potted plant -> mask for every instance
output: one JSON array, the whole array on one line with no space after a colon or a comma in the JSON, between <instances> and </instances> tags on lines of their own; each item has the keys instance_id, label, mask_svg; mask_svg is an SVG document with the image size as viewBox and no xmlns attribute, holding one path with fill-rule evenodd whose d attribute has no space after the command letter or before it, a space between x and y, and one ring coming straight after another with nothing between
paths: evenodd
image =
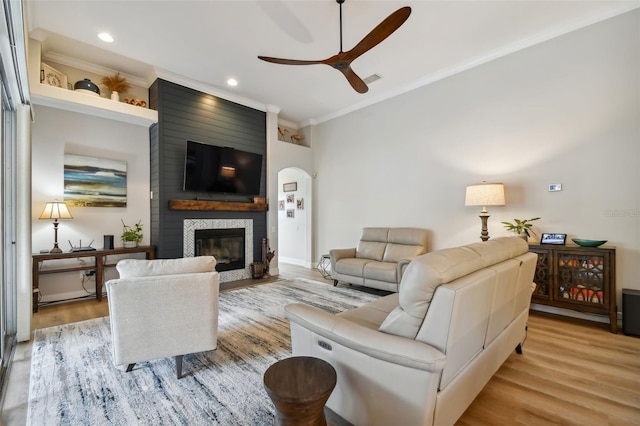
<instances>
[{"instance_id":1,"label":"potted plant","mask_svg":"<svg viewBox=\"0 0 640 426\"><path fill-rule=\"evenodd\" d=\"M527 241L531 234L536 235L532 228L533 224L531 222L541 219L539 216L534 218L521 220L515 218L513 223L509 222L500 222L505 225L505 228L509 231L515 232L519 236Z\"/></svg>"},{"instance_id":2,"label":"potted plant","mask_svg":"<svg viewBox=\"0 0 640 426\"><path fill-rule=\"evenodd\" d=\"M142 226L139 220L134 226L129 226L125 224L123 220L121 220L123 224L123 232L121 236L121 239L123 242L124 247L137 247L143 239Z\"/></svg>"},{"instance_id":3,"label":"potted plant","mask_svg":"<svg viewBox=\"0 0 640 426\"><path fill-rule=\"evenodd\" d=\"M115 75L111 76L106 76L102 78L101 83L107 87L111 92L111 99L114 100L119 101L119 93L125 93L133 87L126 81L126 78L122 77L118 71Z\"/></svg>"}]
</instances>

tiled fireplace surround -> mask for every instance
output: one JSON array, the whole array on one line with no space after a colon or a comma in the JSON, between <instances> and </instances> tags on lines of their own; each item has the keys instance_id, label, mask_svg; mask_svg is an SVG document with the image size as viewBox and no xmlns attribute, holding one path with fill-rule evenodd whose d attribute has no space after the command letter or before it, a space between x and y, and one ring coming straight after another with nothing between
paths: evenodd
<instances>
[{"instance_id":1,"label":"tiled fireplace surround","mask_svg":"<svg viewBox=\"0 0 640 426\"><path fill-rule=\"evenodd\" d=\"M184 257L193 257L195 254L195 230L208 229L225 229L244 228L245 232L245 268L236 270L226 271L220 272L220 282L228 282L251 278L251 274L250 261L253 257L253 220L249 219L184 219L183 224L183 253Z\"/></svg>"}]
</instances>

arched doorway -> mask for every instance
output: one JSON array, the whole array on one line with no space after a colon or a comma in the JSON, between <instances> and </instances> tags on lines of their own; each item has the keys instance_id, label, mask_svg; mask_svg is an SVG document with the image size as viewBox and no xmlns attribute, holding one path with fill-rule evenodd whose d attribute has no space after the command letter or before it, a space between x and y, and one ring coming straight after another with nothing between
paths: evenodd
<instances>
[{"instance_id":1,"label":"arched doorway","mask_svg":"<svg viewBox=\"0 0 640 426\"><path fill-rule=\"evenodd\" d=\"M310 174L299 168L291 167L278 171L278 245L279 251L278 256L279 262L311 268L315 267L312 250L312 180Z\"/></svg>"}]
</instances>

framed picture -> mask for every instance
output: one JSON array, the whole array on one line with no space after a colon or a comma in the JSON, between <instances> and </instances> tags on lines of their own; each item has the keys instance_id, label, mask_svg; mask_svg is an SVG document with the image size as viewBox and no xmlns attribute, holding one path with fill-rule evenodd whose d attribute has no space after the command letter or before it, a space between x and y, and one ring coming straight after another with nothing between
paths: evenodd
<instances>
[{"instance_id":1,"label":"framed picture","mask_svg":"<svg viewBox=\"0 0 640 426\"><path fill-rule=\"evenodd\" d=\"M568 234L543 233L542 236L541 240L541 244L545 244L564 245L566 240L566 235Z\"/></svg>"},{"instance_id":2,"label":"framed picture","mask_svg":"<svg viewBox=\"0 0 640 426\"><path fill-rule=\"evenodd\" d=\"M286 213L286 217L289 218L294 218L295 216L295 210L293 209L287 209Z\"/></svg>"},{"instance_id":3,"label":"framed picture","mask_svg":"<svg viewBox=\"0 0 640 426\"><path fill-rule=\"evenodd\" d=\"M105 159L65 154L64 159L64 200L69 206L80 207L127 207L127 161Z\"/></svg>"},{"instance_id":4,"label":"framed picture","mask_svg":"<svg viewBox=\"0 0 640 426\"><path fill-rule=\"evenodd\" d=\"M41 63L41 69L40 82L49 85L62 88L67 88L67 76L61 72L55 69L44 63Z\"/></svg>"},{"instance_id":5,"label":"framed picture","mask_svg":"<svg viewBox=\"0 0 640 426\"><path fill-rule=\"evenodd\" d=\"M297 182L292 182L290 183L284 183L283 186L283 192L292 192L297 191Z\"/></svg>"},{"instance_id":6,"label":"framed picture","mask_svg":"<svg viewBox=\"0 0 640 426\"><path fill-rule=\"evenodd\" d=\"M293 194L287 194L286 197L286 202L289 203L294 203L295 198Z\"/></svg>"},{"instance_id":7,"label":"framed picture","mask_svg":"<svg viewBox=\"0 0 640 426\"><path fill-rule=\"evenodd\" d=\"M302 210L304 209L304 203L303 198L300 198L296 200L296 205L297 209Z\"/></svg>"},{"instance_id":8,"label":"framed picture","mask_svg":"<svg viewBox=\"0 0 640 426\"><path fill-rule=\"evenodd\" d=\"M278 202L279 210L284 211L285 209L285 200L279 200Z\"/></svg>"}]
</instances>

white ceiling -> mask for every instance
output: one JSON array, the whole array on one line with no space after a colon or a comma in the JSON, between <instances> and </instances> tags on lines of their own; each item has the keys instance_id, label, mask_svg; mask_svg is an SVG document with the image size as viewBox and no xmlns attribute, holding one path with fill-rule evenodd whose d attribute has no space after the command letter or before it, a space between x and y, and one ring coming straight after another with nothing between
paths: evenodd
<instances>
[{"instance_id":1,"label":"white ceiling","mask_svg":"<svg viewBox=\"0 0 640 426\"><path fill-rule=\"evenodd\" d=\"M292 59L325 59L339 52L339 8L335 0L226 1L148 0L111 1L88 0L81 1L25 0L29 36L42 41L43 54L78 59L130 75L144 78L149 85L157 76L261 109L280 109L280 118L300 126L324 121L562 34L639 7L640 0L626 1L537 1L381 1L347 0L343 7L343 49L349 50L380 22L398 8L409 5L413 11L407 22L387 39L352 63L352 68L363 79L375 73L383 78L370 84L368 94L359 94L353 90L341 73L325 65L291 66L268 63L256 58L261 55ZM108 31L116 40L108 45L96 38L100 31ZM240 83L234 89L225 84L231 76Z\"/></svg>"}]
</instances>

